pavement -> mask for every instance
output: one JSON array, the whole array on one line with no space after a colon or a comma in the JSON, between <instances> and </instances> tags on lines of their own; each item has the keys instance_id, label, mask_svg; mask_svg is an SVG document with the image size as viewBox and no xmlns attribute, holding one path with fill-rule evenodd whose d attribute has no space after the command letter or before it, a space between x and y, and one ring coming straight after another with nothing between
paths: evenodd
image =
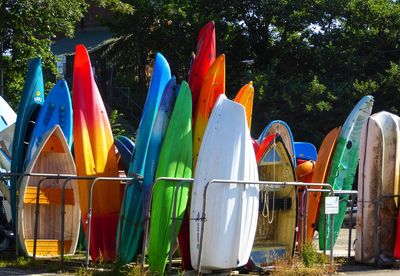
<instances>
[{"instance_id":1,"label":"pavement","mask_svg":"<svg viewBox=\"0 0 400 276\"><path fill-rule=\"evenodd\" d=\"M357 263L354 260L355 251L353 246L356 239L356 229L351 229L350 252L350 258L348 258L349 254L349 242L350 232L349 228L342 228L339 234L339 236L335 244L333 254L335 258L339 258L346 262L340 266L337 272L340 275L400 275L400 267L395 267L391 268L389 267L383 268L372 265L368 265ZM318 233L314 238L314 243L318 249ZM329 250L325 253L329 256Z\"/></svg>"},{"instance_id":2,"label":"pavement","mask_svg":"<svg viewBox=\"0 0 400 276\"><path fill-rule=\"evenodd\" d=\"M67 274L59 273L61 274L55 273L49 273L43 270L30 270L14 268L6 267L2 267L4 268L0 268L0 275L20 276L31 275L51 276L58 275L70 275L72 274Z\"/></svg>"}]
</instances>

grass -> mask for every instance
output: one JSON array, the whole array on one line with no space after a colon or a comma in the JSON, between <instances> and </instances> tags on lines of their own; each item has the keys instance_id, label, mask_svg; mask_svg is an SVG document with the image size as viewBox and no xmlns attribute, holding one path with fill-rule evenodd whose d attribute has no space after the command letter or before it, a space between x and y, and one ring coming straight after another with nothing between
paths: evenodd
<instances>
[{"instance_id":1,"label":"grass","mask_svg":"<svg viewBox=\"0 0 400 276\"><path fill-rule=\"evenodd\" d=\"M70 266L62 265L57 259L56 261L52 260L34 260L28 257L18 257L17 259L11 258L4 258L0 259L0 267L5 267L23 269L33 271L41 270L48 272L73 272L73 270Z\"/></svg>"},{"instance_id":2,"label":"grass","mask_svg":"<svg viewBox=\"0 0 400 276\"><path fill-rule=\"evenodd\" d=\"M271 273L271 275L326 275L334 273L337 267L329 265L327 256L323 255L324 254L318 252L313 244L310 242L303 245L302 249L299 255L295 255L294 257L288 256L276 260L274 264L275 269Z\"/></svg>"},{"instance_id":3,"label":"grass","mask_svg":"<svg viewBox=\"0 0 400 276\"><path fill-rule=\"evenodd\" d=\"M309 268L314 267L320 265L326 264L328 261L327 257L325 255L318 252L317 251L315 245L311 242L313 241L307 241L302 247L300 254L302 262L304 266Z\"/></svg>"},{"instance_id":4,"label":"grass","mask_svg":"<svg viewBox=\"0 0 400 276\"><path fill-rule=\"evenodd\" d=\"M87 269L84 267L80 267L79 269L75 270L75 275L86 276L98 275L102 275L107 276L107 275L126 276L138 276L143 275L141 271L141 269L140 265L136 265L130 266L131 265L127 265L116 268L118 267L110 268L93 268Z\"/></svg>"},{"instance_id":5,"label":"grass","mask_svg":"<svg viewBox=\"0 0 400 276\"><path fill-rule=\"evenodd\" d=\"M55 272L59 273L61 272L84 276L99 275L121 275L131 276L154 275L148 272L142 273L139 260L136 264L124 265L119 261L112 263L107 263L101 258L96 262L92 262L90 268L86 269L83 264L83 255L76 257L66 257L64 265L60 263L59 259L43 260L39 259L35 261L31 258L25 257L13 258L5 256L1 256L0 263L0 267L10 267L24 269L31 271ZM336 267L328 264L328 259L325 255L318 253L315 247L310 242L302 246L301 253L293 257L285 257L276 260L274 264L275 269L269 273L272 275L325 275L335 273ZM176 274L181 275L180 271Z\"/></svg>"}]
</instances>

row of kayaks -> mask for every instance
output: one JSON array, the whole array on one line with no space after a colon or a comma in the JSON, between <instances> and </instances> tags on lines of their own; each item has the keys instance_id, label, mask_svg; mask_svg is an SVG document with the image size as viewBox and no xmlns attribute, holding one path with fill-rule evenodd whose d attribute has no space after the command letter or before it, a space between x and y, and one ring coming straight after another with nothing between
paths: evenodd
<instances>
[{"instance_id":1,"label":"row of kayaks","mask_svg":"<svg viewBox=\"0 0 400 276\"><path fill-rule=\"evenodd\" d=\"M277 184L273 185L248 184L258 181L292 182L297 181L320 183L327 182L336 190L351 190L357 170L362 129L371 114L373 98L367 95L359 101L341 128L334 128L323 140L318 152L311 143L295 142L289 126L281 120L271 122L257 139L251 139L250 131L254 89L251 82L243 86L233 101L225 96L225 55L216 56L215 33L214 23L210 22L202 28L199 34L197 51L190 70L188 82L182 81L179 85L171 72L168 62L160 53L156 55L148 93L134 144L125 136L113 137L106 110L95 82L88 53L83 45L78 45L75 52L72 101L65 81L58 82L45 99L40 59L30 61L24 89L16 118L6 118L9 112L0 111L4 125L0 131L1 165L4 170L19 173L51 173L84 177L118 177L122 170L133 179L127 187L119 181L100 181L94 186L92 200L90 254L92 259L119 260L124 263L132 262L139 252L148 255L149 269L154 272L163 273L170 251L178 244L184 270L194 269L204 272L227 270L246 265L266 266L278 257L293 254L300 235L312 240L315 229L319 231L320 247L330 248L329 227L325 233L324 198L320 193L309 194L307 203L302 200L301 191L294 186ZM62 193L63 179L48 179L41 181L39 177L28 176L21 179L12 178L8 198L11 202L14 221L18 221L18 236L21 247L27 255L32 255L35 223L35 203L41 204L38 223L36 255L48 256L60 254ZM66 182L65 207L64 252L72 254L76 247L80 219L86 236L91 180L74 180ZM344 217L347 198L341 197L339 214L335 216L334 241L336 239ZM299 224L307 225L301 228L305 233L295 232ZM193 179L185 183L174 178ZM307 219L301 216L305 211L307 207ZM144 241L146 252L141 252Z\"/></svg>"}]
</instances>

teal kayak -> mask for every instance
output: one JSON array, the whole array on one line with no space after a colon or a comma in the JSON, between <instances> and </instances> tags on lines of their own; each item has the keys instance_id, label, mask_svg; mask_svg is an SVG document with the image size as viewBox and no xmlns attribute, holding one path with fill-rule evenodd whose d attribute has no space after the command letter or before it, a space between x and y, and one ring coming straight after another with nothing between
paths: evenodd
<instances>
[{"instance_id":1,"label":"teal kayak","mask_svg":"<svg viewBox=\"0 0 400 276\"><path fill-rule=\"evenodd\" d=\"M44 88L41 59L40 58L36 58L29 61L28 70L18 109L12 149L11 173L23 173L23 165L28 144L29 144L35 121L41 106L44 101ZM14 176L11 180L11 187L10 192L12 216L14 223L16 220L16 197L18 189L18 178Z\"/></svg>"}]
</instances>

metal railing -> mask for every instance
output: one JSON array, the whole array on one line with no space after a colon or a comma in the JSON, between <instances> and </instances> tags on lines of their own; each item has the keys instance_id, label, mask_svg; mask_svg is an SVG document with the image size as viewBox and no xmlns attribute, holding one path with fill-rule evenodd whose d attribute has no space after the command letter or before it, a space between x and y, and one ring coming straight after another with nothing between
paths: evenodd
<instances>
[{"instance_id":1,"label":"metal railing","mask_svg":"<svg viewBox=\"0 0 400 276\"><path fill-rule=\"evenodd\" d=\"M100 181L104 182L113 181L119 183L117 185L126 184L129 180L131 184L133 179L137 179L141 180L143 176L136 175L133 177L107 177L85 176L80 176L69 174L30 173L25 173L21 174L15 173L0 173L0 181L3 181L6 185L6 181L12 177L18 177L18 182L19 184L24 177L40 177L39 181L37 185L34 219L33 259L36 259L38 232L38 221L40 213L40 188L42 183L51 179L64 179L64 182L62 183L61 200L61 250L60 254L61 262L64 262L64 257L65 239L64 235L65 221L65 198L66 186L70 181L85 180L91 181L88 198L88 210L87 221L88 225L86 243L85 264L87 268L89 264L89 254L91 225L92 207L92 202L94 186ZM18 204L16 204L16 218L14 218L14 227L16 254L17 257L19 252L18 245ZM16 202L19 202L19 192L17 192ZM122 215L125 207L122 203L121 210ZM126 185L125 190L126 190L128 185Z\"/></svg>"},{"instance_id":2,"label":"metal railing","mask_svg":"<svg viewBox=\"0 0 400 276\"><path fill-rule=\"evenodd\" d=\"M64 243L65 213L65 192L67 184L71 181L80 180L86 180L91 181L90 185L89 196L87 222L88 223L85 262L87 268L89 265L89 256L91 235L92 201L94 186L100 183L112 181L125 185L125 193L129 186L135 183L134 179L141 181L144 178L138 174L132 177L101 177L89 176L85 177L68 174L44 174L34 173L28 174L0 173L0 181L4 181L8 178L19 176L19 181L24 177L41 177L37 186L36 197L34 235L34 242L33 259L36 259L38 217L40 213L40 204L39 200L41 183L50 179L63 179L62 187L61 212L61 262L64 262ZM286 186L304 187L304 193L302 197L307 203L308 193L317 192L324 192L330 195L343 195L347 194L352 197L358 191L334 191L330 184L322 183L285 182L265 181L239 181L215 179L210 181L205 185L203 193L203 210L200 220L202 221L201 226L199 254L197 262L200 272L201 268L201 260L203 247L204 229L206 214L207 192L210 185L229 183L243 185L249 184L270 186L270 189L279 189ZM171 249L169 255L168 271L172 270L172 248L175 242L176 221L181 218L176 218L176 210L177 198L179 191L185 183L193 182L193 178L180 178L162 177L156 179L150 193L150 202L152 201L153 193L156 186L162 181L171 181L178 182L174 193L170 241ZM149 204L144 222L144 238L142 246L145 250L147 243L151 208L151 204ZM307 204L304 209L303 225L301 225L300 240L302 242L306 241L307 223ZM330 254L330 261L333 265L333 230L330 234L331 243ZM16 253L18 253L18 240L17 236L18 230L18 223L14 222L15 228ZM121 229L117 228L117 234L119 238L116 242L117 254L120 247ZM122 204L119 217L124 216L124 204ZM333 229L334 219L334 215L331 215L330 228ZM144 268L144 249L141 263L143 271ZM351 231L349 237L349 255L351 247ZM352 209L350 215L350 232L352 223ZM351 201L351 210L353 207L353 201ZM17 202L19 196L17 191ZM379 218L379 209L377 215Z\"/></svg>"}]
</instances>

